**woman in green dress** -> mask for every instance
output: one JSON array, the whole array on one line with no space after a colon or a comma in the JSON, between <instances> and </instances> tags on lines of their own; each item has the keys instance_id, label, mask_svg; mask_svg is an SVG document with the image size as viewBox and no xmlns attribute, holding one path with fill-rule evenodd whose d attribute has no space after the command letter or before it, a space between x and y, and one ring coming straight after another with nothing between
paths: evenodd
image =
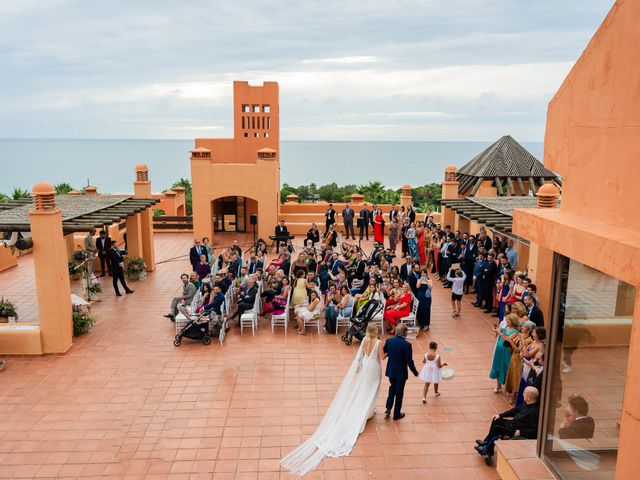
<instances>
[{"instance_id":1,"label":"woman in green dress","mask_svg":"<svg viewBox=\"0 0 640 480\"><path fill-rule=\"evenodd\" d=\"M500 392L505 383L511 360L511 351L510 340L512 336L519 334L519 322L517 314L511 313L505 317L507 324L501 328L496 327L495 331L499 338L494 353L490 377L496 380L496 387L494 391L496 393Z\"/></svg>"}]
</instances>

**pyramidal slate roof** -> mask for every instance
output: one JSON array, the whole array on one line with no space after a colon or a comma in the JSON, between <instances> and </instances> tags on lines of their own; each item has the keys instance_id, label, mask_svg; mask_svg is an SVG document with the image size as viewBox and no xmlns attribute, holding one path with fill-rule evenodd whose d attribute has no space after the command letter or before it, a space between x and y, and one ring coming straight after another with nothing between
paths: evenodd
<instances>
[{"instance_id":1,"label":"pyramidal slate roof","mask_svg":"<svg viewBox=\"0 0 640 480\"><path fill-rule=\"evenodd\" d=\"M482 181L491 179L499 194L505 193L514 195L513 181L518 183L520 193L525 189L522 188L524 180L530 183L532 192L537 193L537 187L542 185L549 179L561 186L560 178L553 172L548 169L510 135L505 135L495 142L457 171L456 179L459 183L459 193L464 194L471 190L470 194L474 196ZM502 186L506 182L506 191Z\"/></svg>"}]
</instances>

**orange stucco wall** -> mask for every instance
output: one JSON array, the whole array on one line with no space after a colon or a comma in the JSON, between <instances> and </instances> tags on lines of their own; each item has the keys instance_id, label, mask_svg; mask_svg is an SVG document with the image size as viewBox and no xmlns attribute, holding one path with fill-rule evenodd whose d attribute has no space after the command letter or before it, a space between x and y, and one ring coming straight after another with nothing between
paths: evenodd
<instances>
[{"instance_id":1,"label":"orange stucco wall","mask_svg":"<svg viewBox=\"0 0 640 480\"><path fill-rule=\"evenodd\" d=\"M17 259L16 255L12 254L11 249L4 247L0 247L0 272L6 270L15 266L17 266Z\"/></svg>"},{"instance_id":2,"label":"orange stucco wall","mask_svg":"<svg viewBox=\"0 0 640 480\"><path fill-rule=\"evenodd\" d=\"M637 454L637 439L640 434L640 218L637 205L637 186L640 174L640 92L638 80L640 76L640 38L640 2L627 0L616 3L549 105L545 141L545 166L559 173L563 179L562 203L560 209L522 210L514 212L514 232L538 244L540 248L558 252L634 286L637 292L630 344L620 431L616 479L635 478L640 470L640 458ZM550 279L552 274L550 265L538 265L537 276Z\"/></svg>"},{"instance_id":3,"label":"orange stucco wall","mask_svg":"<svg viewBox=\"0 0 640 480\"><path fill-rule=\"evenodd\" d=\"M236 81L233 85L234 91L234 139L195 139L195 147L209 150L203 154L191 154L192 198L194 233L195 237L213 237L213 210L212 203L215 199L227 196L244 196L251 200L248 204L251 210L256 210L257 201L258 226L257 235L266 237L270 235L278 219L280 182L279 163L279 97L278 84L274 82L266 82L261 86L252 86L245 82ZM271 158L262 158L258 151L267 148L274 152Z\"/></svg>"}]
</instances>

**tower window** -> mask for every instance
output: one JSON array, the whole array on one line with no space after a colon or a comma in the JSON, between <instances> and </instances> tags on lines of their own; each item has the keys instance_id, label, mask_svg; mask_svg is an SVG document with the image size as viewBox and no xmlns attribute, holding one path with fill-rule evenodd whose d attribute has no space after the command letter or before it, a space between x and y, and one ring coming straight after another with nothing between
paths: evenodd
<instances>
[{"instance_id":1,"label":"tower window","mask_svg":"<svg viewBox=\"0 0 640 480\"><path fill-rule=\"evenodd\" d=\"M244 134L245 139L246 138L248 138L248 134L246 131Z\"/></svg>"},{"instance_id":2,"label":"tower window","mask_svg":"<svg viewBox=\"0 0 640 480\"><path fill-rule=\"evenodd\" d=\"M252 108L253 108L253 112L260 112L260 105L253 105Z\"/></svg>"},{"instance_id":3,"label":"tower window","mask_svg":"<svg viewBox=\"0 0 640 480\"><path fill-rule=\"evenodd\" d=\"M270 113L270 105L263 105L263 112L266 113Z\"/></svg>"},{"instance_id":4,"label":"tower window","mask_svg":"<svg viewBox=\"0 0 640 480\"><path fill-rule=\"evenodd\" d=\"M269 133L264 133L264 137L267 138L269 138Z\"/></svg>"},{"instance_id":5,"label":"tower window","mask_svg":"<svg viewBox=\"0 0 640 480\"><path fill-rule=\"evenodd\" d=\"M259 133L257 132L254 133L254 138L259 138Z\"/></svg>"},{"instance_id":6,"label":"tower window","mask_svg":"<svg viewBox=\"0 0 640 480\"><path fill-rule=\"evenodd\" d=\"M249 111L250 113L250 106L246 104L243 104L242 107L242 112L248 113Z\"/></svg>"}]
</instances>

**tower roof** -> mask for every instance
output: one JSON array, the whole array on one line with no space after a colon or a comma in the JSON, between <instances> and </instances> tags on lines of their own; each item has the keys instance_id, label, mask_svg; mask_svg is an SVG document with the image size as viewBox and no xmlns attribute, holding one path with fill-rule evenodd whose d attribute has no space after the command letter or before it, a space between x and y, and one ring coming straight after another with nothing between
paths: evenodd
<instances>
[{"instance_id":1,"label":"tower roof","mask_svg":"<svg viewBox=\"0 0 640 480\"><path fill-rule=\"evenodd\" d=\"M545 180L551 180L559 184L561 183L559 177L553 172L548 169L510 135L506 135L491 145L458 170L456 178L459 183L459 193L463 194L483 180L487 180L506 179L536 182L543 184Z\"/></svg>"}]
</instances>

